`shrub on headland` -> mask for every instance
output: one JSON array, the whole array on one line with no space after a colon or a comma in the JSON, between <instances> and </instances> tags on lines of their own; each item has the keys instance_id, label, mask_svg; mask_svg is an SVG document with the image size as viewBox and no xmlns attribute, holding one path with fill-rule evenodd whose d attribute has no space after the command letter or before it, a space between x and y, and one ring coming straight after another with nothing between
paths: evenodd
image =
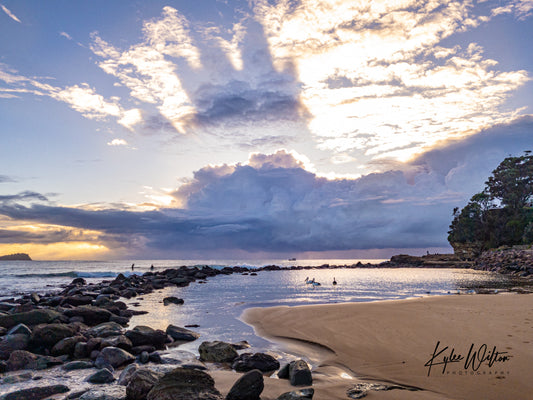
<instances>
[{"instance_id":1,"label":"shrub on headland","mask_svg":"<svg viewBox=\"0 0 533 400\"><path fill-rule=\"evenodd\" d=\"M454 218L450 226L448 239L456 254L464 258L475 258L488 249L504 246L525 245L530 247L533 242L533 156L527 150L524 155L517 157L508 157L502 161L485 183L485 187L483 191L474 195L463 209L455 208L453 213Z\"/></svg>"}]
</instances>

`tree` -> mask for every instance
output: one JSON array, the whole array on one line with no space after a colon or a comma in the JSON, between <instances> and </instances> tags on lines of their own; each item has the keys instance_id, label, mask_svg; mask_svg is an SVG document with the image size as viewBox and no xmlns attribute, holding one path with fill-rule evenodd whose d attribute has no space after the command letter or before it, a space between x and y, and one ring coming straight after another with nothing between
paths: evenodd
<instances>
[{"instance_id":1,"label":"tree","mask_svg":"<svg viewBox=\"0 0 533 400\"><path fill-rule=\"evenodd\" d=\"M510 246L522 243L528 244L533 242L533 158L528 150L523 156L515 157L509 157L502 161L485 183L486 187L483 191L474 195L466 206L459 212L458 208L454 208L454 218L450 226L448 240L455 249L468 247L471 256L476 256L482 251L487 249L506 245Z\"/></svg>"}]
</instances>

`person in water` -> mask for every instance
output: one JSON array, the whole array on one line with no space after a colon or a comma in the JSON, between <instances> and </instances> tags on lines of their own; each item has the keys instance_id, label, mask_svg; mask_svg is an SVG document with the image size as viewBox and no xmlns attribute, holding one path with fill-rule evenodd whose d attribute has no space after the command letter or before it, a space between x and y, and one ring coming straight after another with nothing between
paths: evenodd
<instances>
[{"instance_id":1,"label":"person in water","mask_svg":"<svg viewBox=\"0 0 533 400\"><path fill-rule=\"evenodd\" d=\"M133 272L134 268L134 262L131 266L131 269Z\"/></svg>"},{"instance_id":2,"label":"person in water","mask_svg":"<svg viewBox=\"0 0 533 400\"><path fill-rule=\"evenodd\" d=\"M154 265L152 264L150 268L152 270L154 270Z\"/></svg>"},{"instance_id":3,"label":"person in water","mask_svg":"<svg viewBox=\"0 0 533 400\"><path fill-rule=\"evenodd\" d=\"M335 276L333 280L333 285L337 285L337 280L336 282Z\"/></svg>"}]
</instances>

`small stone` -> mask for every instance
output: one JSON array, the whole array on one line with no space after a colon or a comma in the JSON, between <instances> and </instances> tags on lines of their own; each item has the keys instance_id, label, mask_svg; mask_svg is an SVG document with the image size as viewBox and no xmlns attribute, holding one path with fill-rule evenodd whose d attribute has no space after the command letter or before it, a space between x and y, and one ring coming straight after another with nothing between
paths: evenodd
<instances>
[{"instance_id":1,"label":"small stone","mask_svg":"<svg viewBox=\"0 0 533 400\"><path fill-rule=\"evenodd\" d=\"M86 361L73 361L63 365L62 368L63 369L67 371L75 370L92 368L94 366L92 362Z\"/></svg>"},{"instance_id":2,"label":"small stone","mask_svg":"<svg viewBox=\"0 0 533 400\"><path fill-rule=\"evenodd\" d=\"M238 354L231 344L219 341L208 342L206 341L199 346L199 352L201 361L222 362L231 362L238 357Z\"/></svg>"},{"instance_id":3,"label":"small stone","mask_svg":"<svg viewBox=\"0 0 533 400\"><path fill-rule=\"evenodd\" d=\"M200 334L197 333L188 329L179 327L173 325L169 325L166 330L166 333L173 339L177 341L193 341L200 337Z\"/></svg>"},{"instance_id":4,"label":"small stone","mask_svg":"<svg viewBox=\"0 0 533 400\"><path fill-rule=\"evenodd\" d=\"M115 379L113 375L109 370L104 368L99 370L95 373L88 377L87 380L88 382L98 384L110 383L114 381Z\"/></svg>"},{"instance_id":5,"label":"small stone","mask_svg":"<svg viewBox=\"0 0 533 400\"><path fill-rule=\"evenodd\" d=\"M3 400L37 400L44 399L51 396L56 394L68 392L70 390L67 386L63 385L52 385L50 386L36 387L25 389L18 390L10 393L5 394L0 398Z\"/></svg>"},{"instance_id":6,"label":"small stone","mask_svg":"<svg viewBox=\"0 0 533 400\"><path fill-rule=\"evenodd\" d=\"M163 300L163 304L166 306L170 304L174 304L179 305L184 304L184 300L173 296L169 296L171 297L165 297Z\"/></svg>"},{"instance_id":7,"label":"small stone","mask_svg":"<svg viewBox=\"0 0 533 400\"><path fill-rule=\"evenodd\" d=\"M314 389L310 388L294 391L284 393L277 398L276 400L311 400L313 397L314 393Z\"/></svg>"}]
</instances>

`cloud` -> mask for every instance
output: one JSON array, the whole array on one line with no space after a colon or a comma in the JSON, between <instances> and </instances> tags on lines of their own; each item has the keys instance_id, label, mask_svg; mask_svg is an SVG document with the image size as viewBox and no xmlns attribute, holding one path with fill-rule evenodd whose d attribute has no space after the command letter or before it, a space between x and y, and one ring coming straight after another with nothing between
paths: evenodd
<instances>
[{"instance_id":1,"label":"cloud","mask_svg":"<svg viewBox=\"0 0 533 400\"><path fill-rule=\"evenodd\" d=\"M48 198L45 196L39 193L31 191L26 191L13 195L0 195L0 202L5 203L24 201L35 201L35 200L48 202Z\"/></svg>"},{"instance_id":2,"label":"cloud","mask_svg":"<svg viewBox=\"0 0 533 400\"><path fill-rule=\"evenodd\" d=\"M306 111L299 100L299 86L289 65L282 71L274 70L262 27L254 20L246 18L224 31L217 27L192 24L173 7L164 7L161 17L145 22L143 28L144 40L124 50L115 48L94 32L91 49L101 60L98 65L107 73L117 78L121 84L129 89L132 97L146 104L155 105L161 116L145 116L145 128L171 125L176 132L185 133L207 131L214 135L224 136L231 132L233 140L239 141L239 134L234 134L239 127L247 128L256 123L278 129L280 121L297 122L305 121ZM242 142L246 143L247 136Z\"/></svg>"},{"instance_id":3,"label":"cloud","mask_svg":"<svg viewBox=\"0 0 533 400\"><path fill-rule=\"evenodd\" d=\"M38 96L47 96L56 100L67 104L74 110L80 113L86 118L90 119L103 120L110 117L116 118L118 123L130 130L141 121L141 114L139 109L135 109L125 110L120 104L120 98L116 97L106 99L87 84L83 83L79 85L68 86L64 88L54 86L36 79L23 76L16 71L0 63L0 81L3 81L12 88L0 88L0 93L3 91L9 94L14 93L29 93Z\"/></svg>"},{"instance_id":4,"label":"cloud","mask_svg":"<svg viewBox=\"0 0 533 400\"><path fill-rule=\"evenodd\" d=\"M300 99L312 116L309 125L319 148L337 153L358 152L374 159L387 158L405 160L449 137L465 137L496 124L511 122L523 109L506 110L502 108L508 96L530 79L526 71L497 71L497 61L484 57L482 48L473 42L464 49L457 45L447 49L441 45L442 40L488 22L491 18L468 2L433 1L427 2L382 0L370 3L360 2L304 0L300 2L285 0L274 3L265 0L256 2L256 17L264 27L274 62L280 68L286 62L293 62L303 87ZM527 9L527 4L521 3L522 10Z\"/></svg>"},{"instance_id":5,"label":"cloud","mask_svg":"<svg viewBox=\"0 0 533 400\"><path fill-rule=\"evenodd\" d=\"M118 138L116 138L106 144L109 146L127 146L128 144L126 140Z\"/></svg>"},{"instance_id":6,"label":"cloud","mask_svg":"<svg viewBox=\"0 0 533 400\"><path fill-rule=\"evenodd\" d=\"M0 6L5 13L13 20L19 23L21 23L20 19L14 14L6 7L4 5L0 4Z\"/></svg>"},{"instance_id":7,"label":"cloud","mask_svg":"<svg viewBox=\"0 0 533 400\"><path fill-rule=\"evenodd\" d=\"M72 41L74 39L67 33L62 31L62 32L59 33L60 36L64 37L68 40Z\"/></svg>"},{"instance_id":8,"label":"cloud","mask_svg":"<svg viewBox=\"0 0 533 400\"><path fill-rule=\"evenodd\" d=\"M148 255L180 255L196 252L213 255L220 251L281 252L335 251L361 249L408 248L416 249L447 246L446 235L454 207L463 206L473 194L481 190L492 170L509 154L520 154L531 145L530 134L533 128L533 118L525 117L512 124L503 124L462 140L448 141L408 163L396 163L392 168L353 179L326 179L311 171L304 156L284 150L271 154L254 153L246 163L207 166L196 171L193 178L171 193L165 192L165 208L158 208L154 202L150 211L104 207L92 208L59 207L48 203L23 205L18 200L46 200L45 196L30 192L0 198L0 213L14 221L25 221L97 232L97 241L116 251Z\"/></svg>"},{"instance_id":9,"label":"cloud","mask_svg":"<svg viewBox=\"0 0 533 400\"><path fill-rule=\"evenodd\" d=\"M5 175L0 175L0 183L11 182L17 182L12 177Z\"/></svg>"}]
</instances>

